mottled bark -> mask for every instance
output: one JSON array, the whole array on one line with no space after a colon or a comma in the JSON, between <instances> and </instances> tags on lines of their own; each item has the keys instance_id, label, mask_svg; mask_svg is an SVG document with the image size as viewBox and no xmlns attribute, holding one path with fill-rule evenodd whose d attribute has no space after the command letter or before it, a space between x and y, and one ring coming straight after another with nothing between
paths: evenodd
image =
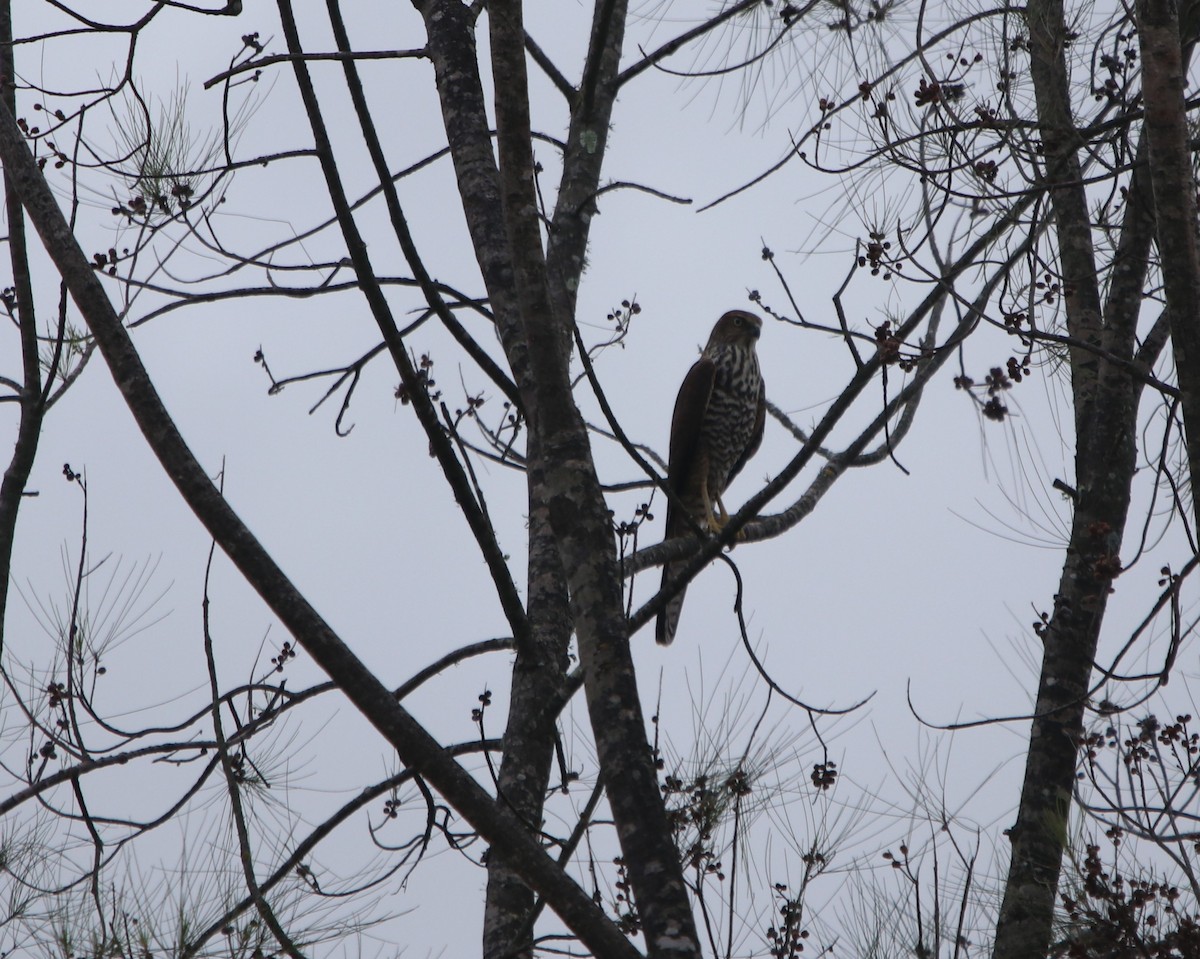
<instances>
[{"instance_id":1,"label":"mottled bark","mask_svg":"<svg viewBox=\"0 0 1200 959\"><path fill-rule=\"evenodd\" d=\"M473 15L456 0L418 4L425 21L446 132L468 228L506 357L526 408L532 401L525 335L518 310L511 252L500 198L500 184L478 64ZM529 576L527 617L531 646L518 652L514 666L504 749L497 781L503 799L533 831L540 825L552 754L556 715L547 713L546 704L557 700L571 628L566 583L548 519L544 477L534 437L527 450L529 501ZM493 850L488 866L489 876L484 912L483 951L485 958L528 954L517 938L524 935L535 898L519 872L498 850Z\"/></svg>"},{"instance_id":2,"label":"mottled bark","mask_svg":"<svg viewBox=\"0 0 1200 959\"><path fill-rule=\"evenodd\" d=\"M500 199L500 184L480 74L475 36L475 14L457 0L429 0L415 3L424 18L427 41L452 162L472 244L488 294L500 339L519 389L528 382L524 337L518 314L512 262Z\"/></svg>"},{"instance_id":3,"label":"mottled bark","mask_svg":"<svg viewBox=\"0 0 1200 959\"><path fill-rule=\"evenodd\" d=\"M536 432L532 434L527 452L531 509L530 542L531 579L537 586L531 594L529 612L538 618L533 624L522 610L519 623L514 623L518 651L504 755L498 780L499 802L525 824L532 839L538 835L550 763L555 716L543 708L561 684L570 634L565 585L546 519ZM485 952L504 956L512 950L532 908L532 894L521 880L521 866L498 846L492 849L484 929ZM386 312L373 282L374 275L344 200L327 140L320 129L319 108L302 64L295 66L334 202L365 291L377 317ZM432 307L439 305L435 288L424 270L395 194L352 63L345 63L350 88L401 246ZM513 302L514 258L503 238L493 235L498 223L489 214L474 233L490 237L491 248L479 256L497 290L492 306ZM497 320L504 338L513 349L513 366L519 383L526 383L524 353L520 350L522 326L507 314ZM482 128L483 114L459 112L457 121L465 135L477 136ZM495 185L497 171L480 155L474 176L487 185ZM339 45L349 46L336 4L329 4ZM428 402L415 383L409 387L419 418ZM464 71L459 71L457 85L466 84L468 104L479 88ZM392 351L406 384L411 378L406 355ZM428 430L434 451L445 438L438 429ZM286 18L284 27L292 47L298 42ZM395 328L389 320L380 324L386 340ZM471 44L461 43L459 53L470 52ZM492 205L485 201L479 205L490 214Z\"/></svg>"},{"instance_id":4,"label":"mottled bark","mask_svg":"<svg viewBox=\"0 0 1200 959\"><path fill-rule=\"evenodd\" d=\"M595 8L588 53L579 87L574 96L561 182L547 245L547 264L551 295L565 316L574 316L578 287L585 263L586 248L592 218L596 210L595 198L611 123L628 5L627 0L598 0Z\"/></svg>"},{"instance_id":5,"label":"mottled bark","mask_svg":"<svg viewBox=\"0 0 1200 959\"><path fill-rule=\"evenodd\" d=\"M1090 222L1078 153L1081 142L1072 117L1068 78L1063 53L1068 34L1059 0L1038 0L1028 8L1031 66L1047 182L1050 192L1061 271L1067 332L1079 345L1068 347L1075 418L1075 480L1078 493L1065 561L1050 619L1042 633L1044 649L1017 820L1009 832L1013 852L996 931L993 959L1025 959L1048 954L1075 780L1076 763L1092 666L1109 594L1121 567L1119 556L1135 464L1137 384L1121 361L1132 361L1134 333L1147 252L1144 197L1132 197L1119 250L1125 275L1110 301L1108 317L1103 317ZM1114 352L1117 362L1087 350L1084 345Z\"/></svg>"},{"instance_id":6,"label":"mottled bark","mask_svg":"<svg viewBox=\"0 0 1200 959\"><path fill-rule=\"evenodd\" d=\"M45 407L38 349L36 314L28 263L24 211L6 173L4 183L9 261L16 301L16 317L20 333L22 376L21 390L18 397L19 419L12 455L0 483L0 651L4 650L5 618L10 579L10 569L17 519L35 459ZM11 0L4 0L0 5L0 97L10 112L15 112L15 88L11 82L14 75Z\"/></svg>"},{"instance_id":7,"label":"mottled bark","mask_svg":"<svg viewBox=\"0 0 1200 959\"><path fill-rule=\"evenodd\" d=\"M643 915L652 951L677 947L688 953L698 948L688 902L647 743L621 604L622 594L607 508L596 477L586 431L573 401L567 372L575 298L611 113L626 4L607 0L597 4L589 53L580 88L573 101L571 128L558 204L550 229L549 263L543 251L533 186L523 28L518 4L493 4L488 12L497 103L498 173L486 124L470 14L458 3L418 3L424 16L459 187L477 257L498 318L498 326L535 435L530 477L545 487L531 487L531 501L541 504L553 527L562 564L569 572L571 609L588 678L588 699L602 767L614 788L610 798L637 903ZM489 901L488 916L509 926L517 916L502 917ZM488 931L485 941L502 939ZM514 296L519 320L513 323Z\"/></svg>"},{"instance_id":8,"label":"mottled bark","mask_svg":"<svg viewBox=\"0 0 1200 959\"><path fill-rule=\"evenodd\" d=\"M1144 134L1139 140L1135 156L1134 171L1129 180L1126 203L1114 257L1108 268L1108 295L1104 305L1105 327L1103 332L1105 347L1117 356L1134 358L1137 347L1137 319L1141 309L1155 231L1154 205L1150 187L1148 164L1148 145ZM1145 366L1144 357L1138 360Z\"/></svg>"},{"instance_id":9,"label":"mottled bark","mask_svg":"<svg viewBox=\"0 0 1200 959\"><path fill-rule=\"evenodd\" d=\"M1177 4L1172 0L1137 0L1136 11L1141 57L1145 136L1147 140L1157 223L1157 240L1171 332L1171 340L1185 429L1186 447L1193 491L1200 476L1200 250L1197 237L1197 205L1184 92L1186 86ZM1193 520L1200 529L1200 500L1193 496Z\"/></svg>"},{"instance_id":10,"label":"mottled bark","mask_svg":"<svg viewBox=\"0 0 1200 959\"><path fill-rule=\"evenodd\" d=\"M500 199L499 171L494 156L476 50L473 16L457 1L418 4L424 16L446 132L468 228L505 353L526 407L531 403L526 342L517 305L512 261ZM501 796L533 830L540 824L552 755L555 716L546 714L545 703L555 700L571 630L565 580L548 521L543 477L534 440L527 451L529 499L529 589L527 617L531 646L518 652L514 666L504 750L497 778ZM534 897L518 871L495 849L488 863L489 877L484 912L483 951L485 957L528 954L516 938L525 935Z\"/></svg>"},{"instance_id":11,"label":"mottled bark","mask_svg":"<svg viewBox=\"0 0 1200 959\"><path fill-rule=\"evenodd\" d=\"M545 476L546 508L568 579L572 614L585 674L585 689L592 728L627 871L650 955L695 956L701 952L679 859L666 814L649 745L628 640L621 574L607 505L596 474L585 424L574 402L567 360L573 317L554 293L542 246L533 168L522 15L519 0L508 0L489 6L494 85L498 91L496 110L503 208L520 311L529 351L532 401L527 408ZM613 37L614 24L624 20L625 4L619 0L598 3L593 36ZM603 76L584 79L590 96L601 96Z\"/></svg>"},{"instance_id":12,"label":"mottled bark","mask_svg":"<svg viewBox=\"0 0 1200 959\"><path fill-rule=\"evenodd\" d=\"M539 468L530 469L529 521L528 604L532 648L518 650L513 669L509 710L497 783L500 798L536 835L542 823L544 801L549 786L557 714L547 706L554 701L565 679L571 626L566 584L549 520ZM534 894L519 874L498 851L488 859L488 882L484 916L483 959L524 959L532 954L529 921L534 905ZM529 459L539 462L536 453Z\"/></svg>"}]
</instances>

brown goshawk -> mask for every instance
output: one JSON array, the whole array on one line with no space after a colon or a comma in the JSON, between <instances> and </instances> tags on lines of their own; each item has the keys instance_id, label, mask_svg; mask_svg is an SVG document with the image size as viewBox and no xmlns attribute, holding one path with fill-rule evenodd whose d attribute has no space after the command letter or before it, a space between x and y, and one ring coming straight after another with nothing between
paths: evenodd
<instances>
[{"instance_id":1,"label":"brown goshawk","mask_svg":"<svg viewBox=\"0 0 1200 959\"><path fill-rule=\"evenodd\" d=\"M679 391L672 419L667 484L688 513L684 517L674 502L667 506L666 539L689 535L696 525L717 533L729 519L721 495L762 442L766 396L755 349L761 330L761 320L751 313L735 310L725 313L715 325L700 359L691 367ZM673 642L685 594L681 589L657 616L656 640L661 646ZM672 563L663 566L663 586L667 585L674 572Z\"/></svg>"}]
</instances>

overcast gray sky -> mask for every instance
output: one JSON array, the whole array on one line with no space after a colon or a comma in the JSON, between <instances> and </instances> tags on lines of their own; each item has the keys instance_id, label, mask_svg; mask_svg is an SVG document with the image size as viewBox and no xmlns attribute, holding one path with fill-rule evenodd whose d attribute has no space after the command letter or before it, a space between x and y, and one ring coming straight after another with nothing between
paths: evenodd
<instances>
[{"instance_id":1,"label":"overcast gray sky","mask_svg":"<svg viewBox=\"0 0 1200 959\"><path fill-rule=\"evenodd\" d=\"M1028 724L989 727L948 737L921 727L906 702L937 723L1027 712L1039 653L1029 623L1052 602L1070 510L1050 482L1072 478L1061 372L1042 369L1004 398L1014 414L1003 423L986 422L946 369L932 384L897 460L847 475L789 535L733 550L744 580L748 635L780 686L814 705L840 707L875 694L858 714L821 725L846 781L820 803L793 796L787 813L763 811L754 874L770 881L795 882L798 856L783 837L784 815L802 847L820 820L868 804L891 811L853 826L838 866L929 829L906 820L913 783L922 782L981 832L986 855L1014 813ZM336 400L308 415L325 382L292 385L275 397L253 355L261 347L276 377L344 364L377 342L376 328L361 297L350 293L303 300L257 298L179 310L141 326L134 339L182 432L244 519L342 637L391 685L461 644L505 634L505 623L472 540L410 410L391 395L399 378L382 357L367 369L346 418L351 435L335 436ZM650 70L622 92L615 115L605 178L633 181L695 202L682 206L633 190L612 191L600 202L577 314L586 341L607 337L606 313L626 298L642 306L626 340L597 361L608 396L630 437L664 454L674 393L716 318L757 290L782 313L794 315L760 250L769 245L809 321L835 323L831 298L850 271L855 241L912 206L911 183L898 177L854 184L791 164L762 184L704 213L696 209L771 166L818 116L817 95L850 90L821 27L814 25L752 75L700 82ZM89 543L94 604L110 569L154 566L146 597L164 593L142 629L108 652L100 699L130 726L177 713L179 699L202 706L207 695L200 627L201 586L208 540L152 457L98 358L49 417L19 529L13 578L27 600L66 603L63 558L73 568L80 534L81 495L61 477L63 463L86 472L90 492ZM716 563L690 587L675 645L658 649L647 628L632 638L648 714L661 697L662 732L682 755L726 725L732 744L744 743L767 698L739 645L731 574ZM278 730L280 788L259 798L280 842L299 834L395 763L382 743L346 705L331 700ZM135 73L145 94L167 100L184 87L195 136L219 124L222 88L202 89L254 30L272 54L284 49L273 5L253 4L238 19L163 14L141 39ZM390 879L378 909L402 914L368 935L363 953L462 956L477 949L485 872L443 851L404 887ZM329 214L315 160L295 160L237 172L212 218L230 248L249 253L308 229ZM854 371L839 339L767 320L759 348L768 397L805 428L817 420ZM394 168L438 150L445 136L426 62L386 61L361 67ZM431 274L470 293L481 289L447 159L400 183L400 196ZM288 637L221 556L210 588L222 680L247 679ZM413 713L445 740L471 739L477 695L491 689L488 733L500 735L510 659L501 653L455 669L412 698ZM288 66L266 69L236 147L239 157L308 146L310 139ZM89 84L119 67L98 57L99 43L67 40L18 49L18 70L25 81L62 90ZM137 862L143 880L174 876L180 859L230 842L215 784L184 822L197 836L166 835ZM570 78L577 75L591 15L587 3L527 2L528 29ZM359 49L417 47L424 41L419 17L407 4L345 4L352 40ZM1145 612L1162 564L1187 559L1174 535L1121 579L1105 648L1116 649ZM500 540L522 578L525 500L522 476L486 462L477 464ZM928 287L859 272L844 295L848 320L865 331L915 304ZM315 65L343 176L357 193L372 182L334 65ZM713 4L640 3L626 45L628 59L698 22ZM413 351L434 357L434 374L451 408L486 383L460 361L448 337L430 323L410 339ZM88 253L131 242L108 210L128 187L92 173L78 231ZM800 782L820 755L805 714L773 701L774 747ZM7 626L7 663L33 665L35 686L50 662L38 615L14 597ZM798 443L770 421L763 446L725 498L735 508L795 454ZM378 204L360 217L380 273L409 274ZM186 238L157 279L181 285L222 268L219 260ZM562 718L570 763L589 783L596 772L582 703ZM332 870L360 862L369 847L361 817L317 857ZM563 136L562 99L534 69L534 128ZM1014 349L999 332L969 342L963 364L979 378ZM597 438L596 457L605 482L635 480L638 470L615 444ZM340 237L331 230L279 255L282 262L340 257ZM113 801L152 804L163 787L153 773L144 784L110 776ZM322 4L301 0L302 32L310 50L330 49ZM18 34L63 21L38 3L18 7ZM883 401L878 393L835 434L845 444ZM303 655L288 670L291 689L321 678ZM42 314L52 315L56 279L43 271L37 285ZM104 145L111 119L103 108L87 119L90 139ZM389 290L398 316L422 305L413 290ZM645 491L612 497L616 517L629 519ZM0 443L8 449L16 425L14 403L0 411ZM6 737L4 760L19 769L28 741ZM538 145L549 195L557 167L552 148ZM15 370L15 334L0 340L6 376ZM713 43L762 44L742 26ZM109 16L132 16L140 4L97 4ZM815 472L810 469L772 509L794 501ZM637 602L654 593L655 570L637 580ZM131 304L130 320L163 302L147 295ZM662 503L641 545L661 537ZM581 386L580 403L594 422L598 407ZM247 271L215 285L264 282ZM682 71L698 64L687 52L671 64ZM279 284L314 282L279 271ZM814 893L835 896L837 878Z\"/></svg>"}]
</instances>

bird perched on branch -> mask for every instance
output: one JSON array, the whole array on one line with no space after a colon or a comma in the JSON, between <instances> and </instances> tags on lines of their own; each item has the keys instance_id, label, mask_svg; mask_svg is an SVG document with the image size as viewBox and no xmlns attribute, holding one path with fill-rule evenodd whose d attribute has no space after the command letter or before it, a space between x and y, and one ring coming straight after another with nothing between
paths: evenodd
<instances>
[{"instance_id":1,"label":"bird perched on branch","mask_svg":"<svg viewBox=\"0 0 1200 959\"><path fill-rule=\"evenodd\" d=\"M696 527L718 533L730 519L722 500L725 489L759 447L764 431L765 393L755 348L761 332L761 319L750 313L735 309L724 314L715 324L701 358L691 367L679 391L672 419L667 484L687 511L684 516L673 501L667 506L666 539L689 535ZM657 616L656 640L661 646L673 642L685 593L681 589ZM672 563L663 566L662 585L666 586L675 572Z\"/></svg>"}]
</instances>

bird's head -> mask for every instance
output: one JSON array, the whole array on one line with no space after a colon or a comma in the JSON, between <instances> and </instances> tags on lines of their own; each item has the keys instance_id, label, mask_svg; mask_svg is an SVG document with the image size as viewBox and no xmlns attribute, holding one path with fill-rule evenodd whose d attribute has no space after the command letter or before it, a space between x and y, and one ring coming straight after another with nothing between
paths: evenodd
<instances>
[{"instance_id":1,"label":"bird's head","mask_svg":"<svg viewBox=\"0 0 1200 959\"><path fill-rule=\"evenodd\" d=\"M716 323L709 338L709 346L732 345L753 348L761 333L762 321L754 314L741 310L732 310L725 313Z\"/></svg>"}]
</instances>

